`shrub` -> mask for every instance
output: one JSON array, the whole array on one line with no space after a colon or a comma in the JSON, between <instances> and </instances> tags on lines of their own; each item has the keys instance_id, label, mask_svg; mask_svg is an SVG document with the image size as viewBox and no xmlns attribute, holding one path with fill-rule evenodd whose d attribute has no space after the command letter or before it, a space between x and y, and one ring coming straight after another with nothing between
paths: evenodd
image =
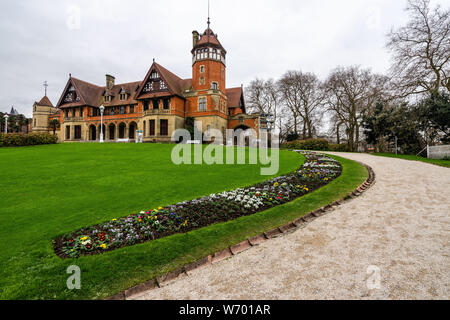
<instances>
[{"instance_id":1,"label":"shrub","mask_svg":"<svg viewBox=\"0 0 450 320\"><path fill-rule=\"evenodd\" d=\"M48 133L32 133L28 134L20 133L12 133L8 134L2 133L0 135L0 147L12 147L27 146L47 144L56 144L58 140L57 135L52 135Z\"/></svg>"},{"instance_id":2,"label":"shrub","mask_svg":"<svg viewBox=\"0 0 450 320\"><path fill-rule=\"evenodd\" d=\"M283 148L290 149L308 150L319 151L325 151L329 150L329 144L327 140L323 139L309 139L305 140L299 140L283 144Z\"/></svg>"},{"instance_id":3,"label":"shrub","mask_svg":"<svg viewBox=\"0 0 450 320\"><path fill-rule=\"evenodd\" d=\"M349 152L349 149L347 144L329 144L329 149L330 151L343 152Z\"/></svg>"},{"instance_id":4,"label":"shrub","mask_svg":"<svg viewBox=\"0 0 450 320\"><path fill-rule=\"evenodd\" d=\"M299 139L299 135L295 133L289 133L286 137L286 141L291 142L295 141Z\"/></svg>"}]
</instances>

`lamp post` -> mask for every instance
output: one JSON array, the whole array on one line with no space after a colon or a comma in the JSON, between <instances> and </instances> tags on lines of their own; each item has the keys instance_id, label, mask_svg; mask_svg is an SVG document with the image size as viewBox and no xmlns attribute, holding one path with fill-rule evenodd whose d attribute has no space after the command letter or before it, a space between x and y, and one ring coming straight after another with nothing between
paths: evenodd
<instances>
[{"instance_id":1,"label":"lamp post","mask_svg":"<svg viewBox=\"0 0 450 320\"><path fill-rule=\"evenodd\" d=\"M8 133L8 127L7 129L8 125L8 118L9 118L8 114L5 114L4 119L5 117L5 133Z\"/></svg>"},{"instance_id":2,"label":"lamp post","mask_svg":"<svg viewBox=\"0 0 450 320\"><path fill-rule=\"evenodd\" d=\"M103 143L104 142L103 123L103 116L105 107L102 105L100 106L101 120L101 124L100 139L100 143Z\"/></svg>"}]
</instances>

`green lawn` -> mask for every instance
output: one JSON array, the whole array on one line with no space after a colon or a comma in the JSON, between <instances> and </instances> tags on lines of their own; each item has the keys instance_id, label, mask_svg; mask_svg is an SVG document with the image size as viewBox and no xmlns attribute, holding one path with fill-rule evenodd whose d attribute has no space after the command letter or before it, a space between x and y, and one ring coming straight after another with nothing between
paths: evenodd
<instances>
[{"instance_id":1,"label":"green lawn","mask_svg":"<svg viewBox=\"0 0 450 320\"><path fill-rule=\"evenodd\" d=\"M299 217L310 211L340 198L357 187L368 176L365 168L351 161L336 157L344 166L343 175L323 188L288 204L260 213L225 223L213 225L198 230L112 251L101 255L62 260L53 253L51 239L70 231L142 210L170 204L225 190L249 185L271 178L260 174L259 167L254 165L214 166L199 165L185 166L174 166L170 160L171 145L131 144L62 144L33 147L0 149L1 186L0 211L0 299L93 299L106 297L177 268L219 250ZM301 156L292 152L281 151L279 175L293 171L301 165L304 160ZM74 264L81 268L81 290L70 290L66 289L67 267Z\"/></svg>"},{"instance_id":2,"label":"green lawn","mask_svg":"<svg viewBox=\"0 0 450 320\"><path fill-rule=\"evenodd\" d=\"M387 157L403 159L405 160L418 161L424 162L441 166L446 167L450 167L450 160L442 160L430 159L418 156L410 155L398 155L387 153L375 153L376 156L380 156Z\"/></svg>"}]
</instances>

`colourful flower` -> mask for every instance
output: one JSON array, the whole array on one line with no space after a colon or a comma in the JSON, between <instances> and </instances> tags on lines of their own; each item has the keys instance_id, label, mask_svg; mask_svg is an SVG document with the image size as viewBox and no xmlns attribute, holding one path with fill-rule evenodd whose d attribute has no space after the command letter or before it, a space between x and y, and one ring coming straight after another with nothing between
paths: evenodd
<instances>
[{"instance_id":1,"label":"colourful flower","mask_svg":"<svg viewBox=\"0 0 450 320\"><path fill-rule=\"evenodd\" d=\"M108 248L107 247L106 244L101 244L100 247L104 249Z\"/></svg>"}]
</instances>

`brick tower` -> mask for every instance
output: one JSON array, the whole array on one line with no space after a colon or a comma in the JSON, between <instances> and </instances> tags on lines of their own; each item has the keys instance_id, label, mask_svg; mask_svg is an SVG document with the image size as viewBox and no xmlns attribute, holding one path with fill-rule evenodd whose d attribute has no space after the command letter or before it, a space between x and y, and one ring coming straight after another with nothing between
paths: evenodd
<instances>
[{"instance_id":1,"label":"brick tower","mask_svg":"<svg viewBox=\"0 0 450 320\"><path fill-rule=\"evenodd\" d=\"M187 116L193 117L198 121L202 122L203 131L205 132L212 128L220 130L224 132L227 127L227 123L228 109L226 91L226 51L218 40L218 36L211 30L208 18L208 27L201 36L197 31L193 31L192 68L192 82L193 94L188 97L189 103L187 110Z\"/></svg>"}]
</instances>

